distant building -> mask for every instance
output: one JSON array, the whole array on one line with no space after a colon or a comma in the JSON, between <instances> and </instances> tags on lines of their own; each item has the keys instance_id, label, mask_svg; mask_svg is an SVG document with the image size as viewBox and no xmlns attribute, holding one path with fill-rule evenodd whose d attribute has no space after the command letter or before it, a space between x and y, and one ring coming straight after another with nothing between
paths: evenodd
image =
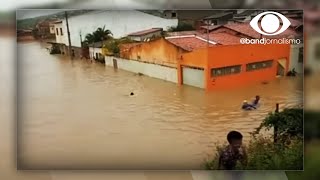
<instances>
[{"instance_id":1,"label":"distant building","mask_svg":"<svg viewBox=\"0 0 320 180\"><path fill-rule=\"evenodd\" d=\"M110 30L114 38L119 38L124 37L133 32L143 31L152 27L158 27L166 30L170 27L178 25L178 19L171 19L163 18L153 15L139 11L132 10L128 11L112 10L100 10L98 11L93 11L82 14L69 17L68 21L69 21L70 38L72 47L77 52L81 52L81 42L85 40L85 36L90 33L93 33L97 28L105 26L106 29ZM61 44L63 50L68 44L68 40L66 24L66 20L64 18L59 22L54 23L56 43Z\"/></svg>"},{"instance_id":2,"label":"distant building","mask_svg":"<svg viewBox=\"0 0 320 180\"><path fill-rule=\"evenodd\" d=\"M53 27L52 21L53 22L56 20L45 20L40 22L36 25L35 30L36 30L36 34L37 38L46 39L51 39L55 37L55 36L52 29Z\"/></svg>"},{"instance_id":3,"label":"distant building","mask_svg":"<svg viewBox=\"0 0 320 180\"><path fill-rule=\"evenodd\" d=\"M32 29L25 29L23 30L17 30L17 40L20 41L33 40L35 39L33 35L34 34Z\"/></svg>"},{"instance_id":4,"label":"distant building","mask_svg":"<svg viewBox=\"0 0 320 180\"><path fill-rule=\"evenodd\" d=\"M257 15L261 12L263 11L257 10L239 10L238 9L237 14L235 14L233 18L229 20L229 21L233 22L231 21L238 22L246 22L250 21Z\"/></svg>"},{"instance_id":5,"label":"distant building","mask_svg":"<svg viewBox=\"0 0 320 180\"><path fill-rule=\"evenodd\" d=\"M279 75L284 77L289 69L290 49L290 45L244 45L239 43L240 37L226 33L209 34L209 41L204 34L173 36L162 38L149 42L122 44L120 48L120 58L112 57L106 57L106 65L134 72L143 74L177 83L181 85L183 84L198 87L207 90L212 90L245 86L256 83L260 83L273 80Z\"/></svg>"},{"instance_id":6,"label":"distant building","mask_svg":"<svg viewBox=\"0 0 320 180\"><path fill-rule=\"evenodd\" d=\"M128 34L128 38L132 39L130 40L139 41L145 41L159 37L163 36L162 35L163 29L161 28L151 28L153 29L149 29L145 30L132 33Z\"/></svg>"},{"instance_id":7,"label":"distant building","mask_svg":"<svg viewBox=\"0 0 320 180\"><path fill-rule=\"evenodd\" d=\"M104 61L104 56L102 51L103 43L104 42L95 42L97 43L90 44L89 47L89 55L90 59L93 59L99 61Z\"/></svg>"},{"instance_id":8,"label":"distant building","mask_svg":"<svg viewBox=\"0 0 320 180\"><path fill-rule=\"evenodd\" d=\"M203 20L206 24L215 25L223 25L229 22L227 21L233 18L233 13L231 12L222 12L220 13L214 14L210 16L203 18Z\"/></svg>"}]
</instances>

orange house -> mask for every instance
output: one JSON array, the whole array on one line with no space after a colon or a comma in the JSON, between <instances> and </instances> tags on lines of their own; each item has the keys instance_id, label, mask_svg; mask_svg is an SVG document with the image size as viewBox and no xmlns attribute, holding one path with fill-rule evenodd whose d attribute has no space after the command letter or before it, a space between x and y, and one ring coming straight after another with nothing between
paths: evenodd
<instances>
[{"instance_id":1,"label":"orange house","mask_svg":"<svg viewBox=\"0 0 320 180\"><path fill-rule=\"evenodd\" d=\"M232 45L214 46L193 51L182 55L178 61L178 81L179 85L186 84L203 88L207 90L212 90L239 87L255 83L270 81L276 78L277 75L283 76L287 73L289 65L290 49L290 45L271 44L269 45L243 45Z\"/></svg>"},{"instance_id":2,"label":"orange house","mask_svg":"<svg viewBox=\"0 0 320 180\"><path fill-rule=\"evenodd\" d=\"M123 58L127 59L134 60L146 63L157 64L164 66L175 68L177 67L177 60L181 53L186 52L186 50L184 50L177 46L169 42L163 38L158 38L160 39L156 39L149 42L144 42L134 43L124 44L120 45L120 57Z\"/></svg>"}]
</instances>

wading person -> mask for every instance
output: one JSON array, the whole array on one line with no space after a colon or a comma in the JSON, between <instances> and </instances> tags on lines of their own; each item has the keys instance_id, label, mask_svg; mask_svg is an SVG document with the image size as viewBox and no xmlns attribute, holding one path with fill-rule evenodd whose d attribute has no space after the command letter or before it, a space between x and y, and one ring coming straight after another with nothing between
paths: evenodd
<instances>
[{"instance_id":1,"label":"wading person","mask_svg":"<svg viewBox=\"0 0 320 180\"><path fill-rule=\"evenodd\" d=\"M243 146L242 145L242 141L243 137L241 133L237 131L230 131L227 136L227 140L229 144L221 153L219 159L219 166L218 166L220 170L235 170L237 163L239 162L244 166L246 166L247 160L247 155L245 150Z\"/></svg>"},{"instance_id":2,"label":"wading person","mask_svg":"<svg viewBox=\"0 0 320 180\"><path fill-rule=\"evenodd\" d=\"M257 106L260 100L260 96L257 95L255 98L255 99L252 104L253 106Z\"/></svg>"}]
</instances>

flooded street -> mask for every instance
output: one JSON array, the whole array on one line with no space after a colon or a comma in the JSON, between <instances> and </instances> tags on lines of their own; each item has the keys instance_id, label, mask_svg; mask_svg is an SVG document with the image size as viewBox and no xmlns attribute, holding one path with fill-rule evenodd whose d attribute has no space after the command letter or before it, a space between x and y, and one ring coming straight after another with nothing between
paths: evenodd
<instances>
[{"instance_id":1,"label":"flooded street","mask_svg":"<svg viewBox=\"0 0 320 180\"><path fill-rule=\"evenodd\" d=\"M302 78L284 78L278 79L268 84L260 84L246 88L207 93L201 89L186 86L180 87L173 83L144 76L138 76L133 73L106 67L104 65L83 60L70 60L62 56L50 55L43 45L37 42L18 43L19 77L19 127L18 132L19 144L18 155L20 168L33 169L195 169L201 169L205 159L214 153L216 143L226 143L226 134L231 130L238 130L244 134L245 141L249 140L251 132L256 128L270 111L274 111L276 103L280 103L280 108L291 107L302 104ZM261 95L261 106L257 111L245 112L239 109L244 98L251 101L255 95ZM1 81L7 81L6 76L1 76ZM1 85L1 92L7 87ZM135 96L129 96L130 92L134 92ZM0 101L7 101L6 97Z\"/></svg>"}]
</instances>

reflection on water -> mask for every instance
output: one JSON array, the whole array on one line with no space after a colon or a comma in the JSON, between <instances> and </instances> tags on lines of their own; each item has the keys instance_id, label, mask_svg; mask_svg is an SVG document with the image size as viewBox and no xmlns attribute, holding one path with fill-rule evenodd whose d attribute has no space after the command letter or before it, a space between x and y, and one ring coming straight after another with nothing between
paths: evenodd
<instances>
[{"instance_id":1,"label":"reflection on water","mask_svg":"<svg viewBox=\"0 0 320 180\"><path fill-rule=\"evenodd\" d=\"M249 141L249 133L253 131L270 111L274 111L275 103L280 103L280 108L291 107L302 104L302 80L298 78L288 78L278 79L268 84L261 84L241 89L207 93L200 89L186 86L179 88L176 84L143 76L138 76L132 73L120 70L116 71L112 68L82 60L76 60L72 61L67 58L50 55L40 43L18 43L18 51L20 70L20 96L21 111L19 122L19 162L22 168L41 169L51 169L55 168L92 169L98 168L109 169L199 169L206 157L212 154L216 143L224 143L229 130L239 130L245 135L245 141ZM262 96L262 106L257 111L245 112L240 110L240 105L244 99L251 100L255 95ZM130 92L134 92L135 96L129 97Z\"/></svg>"}]
</instances>

